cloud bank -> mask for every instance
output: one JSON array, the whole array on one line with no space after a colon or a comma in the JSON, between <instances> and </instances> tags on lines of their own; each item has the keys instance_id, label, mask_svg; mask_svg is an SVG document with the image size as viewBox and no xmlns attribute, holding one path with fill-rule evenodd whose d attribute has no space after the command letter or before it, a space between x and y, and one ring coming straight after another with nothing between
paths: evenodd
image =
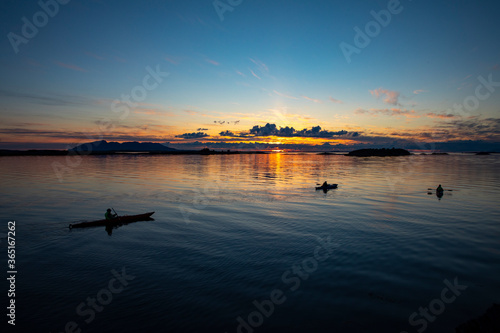
<instances>
[{"instance_id":1,"label":"cloud bank","mask_svg":"<svg viewBox=\"0 0 500 333\"><path fill-rule=\"evenodd\" d=\"M292 127L282 127L278 128L275 124L268 123L264 126L256 125L247 132L244 132L237 135L230 131L224 131L219 133L220 136L233 137L267 137L271 136L288 137L318 138L348 137L355 137L359 136L359 132L349 132L344 130L340 131L330 131L324 130L319 126L312 127L311 129L307 129L297 130Z\"/></svg>"},{"instance_id":2,"label":"cloud bank","mask_svg":"<svg viewBox=\"0 0 500 333\"><path fill-rule=\"evenodd\" d=\"M177 138L190 139L194 139L208 137L209 135L203 132L195 132L191 133L183 133L185 134L174 136Z\"/></svg>"}]
</instances>

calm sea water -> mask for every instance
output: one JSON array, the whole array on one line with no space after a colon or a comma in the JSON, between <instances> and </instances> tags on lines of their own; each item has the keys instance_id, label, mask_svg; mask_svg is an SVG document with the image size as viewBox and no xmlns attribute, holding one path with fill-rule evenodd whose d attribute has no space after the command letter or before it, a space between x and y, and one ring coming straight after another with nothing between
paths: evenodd
<instances>
[{"instance_id":1,"label":"calm sea water","mask_svg":"<svg viewBox=\"0 0 500 333\"><path fill-rule=\"evenodd\" d=\"M6 262L7 222L16 220L16 329L20 332L63 332L68 331L105 332L414 332L425 327L425 332L453 332L456 326L483 313L493 302L500 302L500 173L500 155L474 156L467 155L355 158L337 155L323 156L312 154L272 154L266 155L183 156L87 156L79 160L67 160L63 157L1 157L0 162L0 246ZM109 236L104 227L74 230L67 227L72 221L101 219L107 207L112 207L120 214L135 214L154 211L155 221L133 223L116 229ZM324 193L313 188L325 180L339 184L339 188ZM441 199L426 190L439 184L448 190ZM460 285L453 295L445 281ZM431 308L426 317L418 311L422 308ZM4 307L8 300L2 290Z\"/></svg>"}]
</instances>

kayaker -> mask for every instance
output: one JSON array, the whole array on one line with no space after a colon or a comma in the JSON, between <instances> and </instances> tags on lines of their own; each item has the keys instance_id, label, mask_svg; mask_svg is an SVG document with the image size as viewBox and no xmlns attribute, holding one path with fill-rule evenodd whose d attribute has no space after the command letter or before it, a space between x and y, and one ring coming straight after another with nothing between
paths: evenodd
<instances>
[{"instance_id":1,"label":"kayaker","mask_svg":"<svg viewBox=\"0 0 500 333\"><path fill-rule=\"evenodd\" d=\"M328 185L327 181L325 181L322 185L321 187L327 187Z\"/></svg>"},{"instance_id":2,"label":"kayaker","mask_svg":"<svg viewBox=\"0 0 500 333\"><path fill-rule=\"evenodd\" d=\"M108 208L105 214L105 216L106 220L110 220L116 218L117 216L117 214L114 214L112 213L110 208Z\"/></svg>"},{"instance_id":3,"label":"kayaker","mask_svg":"<svg viewBox=\"0 0 500 333\"><path fill-rule=\"evenodd\" d=\"M444 190L442 186L441 185L440 183L436 190L436 192L444 192Z\"/></svg>"}]
</instances>

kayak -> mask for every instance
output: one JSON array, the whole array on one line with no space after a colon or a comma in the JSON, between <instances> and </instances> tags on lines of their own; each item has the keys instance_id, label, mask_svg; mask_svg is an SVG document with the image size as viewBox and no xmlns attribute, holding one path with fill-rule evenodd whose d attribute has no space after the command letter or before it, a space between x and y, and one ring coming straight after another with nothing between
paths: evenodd
<instances>
[{"instance_id":1,"label":"kayak","mask_svg":"<svg viewBox=\"0 0 500 333\"><path fill-rule=\"evenodd\" d=\"M120 216L113 219L109 220L104 219L95 221L83 222L72 224L69 225L69 228L80 228L98 226L102 226L120 224L124 224L134 222L149 220L152 218L150 218L155 212L149 212L149 213L134 215L130 215Z\"/></svg>"},{"instance_id":2,"label":"kayak","mask_svg":"<svg viewBox=\"0 0 500 333\"><path fill-rule=\"evenodd\" d=\"M316 190L323 190L330 189L334 189L338 187L338 184L330 184L326 186L322 186L316 187Z\"/></svg>"}]
</instances>

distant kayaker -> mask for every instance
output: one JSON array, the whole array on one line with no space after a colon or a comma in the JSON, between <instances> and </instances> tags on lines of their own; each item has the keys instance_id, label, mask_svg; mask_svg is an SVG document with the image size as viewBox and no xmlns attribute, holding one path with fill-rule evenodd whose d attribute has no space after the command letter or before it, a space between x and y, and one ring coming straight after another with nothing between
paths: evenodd
<instances>
[{"instance_id":1,"label":"distant kayaker","mask_svg":"<svg viewBox=\"0 0 500 333\"><path fill-rule=\"evenodd\" d=\"M112 210L108 208L105 214L105 216L106 220L110 220L116 218L117 216L117 214L114 214L110 211Z\"/></svg>"},{"instance_id":2,"label":"distant kayaker","mask_svg":"<svg viewBox=\"0 0 500 333\"><path fill-rule=\"evenodd\" d=\"M441 185L440 183L436 190L436 192L443 192L444 190L442 186Z\"/></svg>"},{"instance_id":3,"label":"distant kayaker","mask_svg":"<svg viewBox=\"0 0 500 333\"><path fill-rule=\"evenodd\" d=\"M325 181L322 185L321 187L327 187L328 185L327 181Z\"/></svg>"}]
</instances>

